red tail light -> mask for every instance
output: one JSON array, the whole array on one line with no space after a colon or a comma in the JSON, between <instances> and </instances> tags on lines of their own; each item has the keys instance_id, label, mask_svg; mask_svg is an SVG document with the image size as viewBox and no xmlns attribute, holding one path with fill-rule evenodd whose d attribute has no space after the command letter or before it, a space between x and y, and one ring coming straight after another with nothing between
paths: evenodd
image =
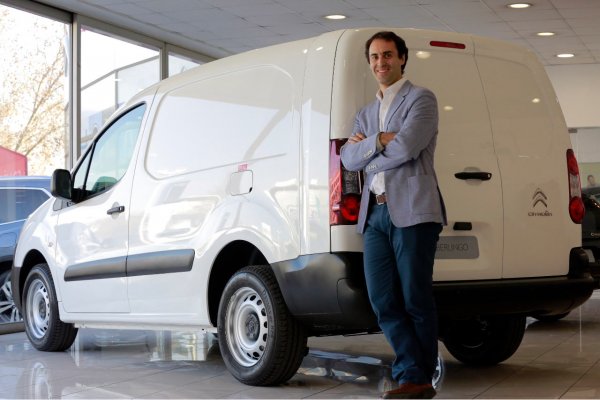
<instances>
[{"instance_id":1,"label":"red tail light","mask_svg":"<svg viewBox=\"0 0 600 400\"><path fill-rule=\"evenodd\" d=\"M569 213L572 221L578 224L581 224L585 213L585 209L582 198L579 170L576 158L572 149L568 149L566 154L567 158L567 163L569 187Z\"/></svg>"},{"instance_id":2,"label":"red tail light","mask_svg":"<svg viewBox=\"0 0 600 400\"><path fill-rule=\"evenodd\" d=\"M466 45L462 43L458 43L442 41L430 41L430 46L435 47L440 47L458 49L465 49Z\"/></svg>"},{"instance_id":3,"label":"red tail light","mask_svg":"<svg viewBox=\"0 0 600 400\"><path fill-rule=\"evenodd\" d=\"M344 168L341 161L340 150L346 139L338 139L330 141L330 164L329 169L330 191L330 225L347 225L357 223L359 213L362 184L362 177L360 172L349 171Z\"/></svg>"}]
</instances>

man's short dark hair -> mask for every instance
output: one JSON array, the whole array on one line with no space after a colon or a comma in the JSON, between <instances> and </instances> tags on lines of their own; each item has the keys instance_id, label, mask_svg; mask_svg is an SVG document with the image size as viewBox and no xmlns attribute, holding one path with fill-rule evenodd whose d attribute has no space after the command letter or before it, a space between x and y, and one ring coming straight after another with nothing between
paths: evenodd
<instances>
[{"instance_id":1,"label":"man's short dark hair","mask_svg":"<svg viewBox=\"0 0 600 400\"><path fill-rule=\"evenodd\" d=\"M370 62L369 48L374 39L380 39L390 42L388 41L394 42L397 49L398 55L400 59L404 55L405 62L401 69L403 74L408 60L408 49L404 40L399 36L393 32L389 31L382 31L375 34L369 39L367 41L365 45L365 55L367 59L367 62Z\"/></svg>"}]
</instances>

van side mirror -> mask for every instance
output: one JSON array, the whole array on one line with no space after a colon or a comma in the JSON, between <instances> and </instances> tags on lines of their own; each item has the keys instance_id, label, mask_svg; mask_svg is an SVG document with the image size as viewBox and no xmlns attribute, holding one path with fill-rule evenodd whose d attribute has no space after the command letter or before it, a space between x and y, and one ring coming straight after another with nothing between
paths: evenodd
<instances>
[{"instance_id":1,"label":"van side mirror","mask_svg":"<svg viewBox=\"0 0 600 400\"><path fill-rule=\"evenodd\" d=\"M51 186L51 194L55 197L61 198L67 200L72 200L72 182L71 175L69 171L64 169L57 169L52 173Z\"/></svg>"}]
</instances>

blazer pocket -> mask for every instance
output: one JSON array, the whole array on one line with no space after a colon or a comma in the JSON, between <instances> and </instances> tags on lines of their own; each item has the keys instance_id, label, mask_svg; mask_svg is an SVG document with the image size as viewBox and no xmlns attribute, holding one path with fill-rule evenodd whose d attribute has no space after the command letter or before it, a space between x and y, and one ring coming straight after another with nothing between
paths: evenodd
<instances>
[{"instance_id":1,"label":"blazer pocket","mask_svg":"<svg viewBox=\"0 0 600 400\"><path fill-rule=\"evenodd\" d=\"M428 214L441 214L441 203L435 178L431 175L416 175L408 178L409 195L411 211L412 213L417 215Z\"/></svg>"}]
</instances>

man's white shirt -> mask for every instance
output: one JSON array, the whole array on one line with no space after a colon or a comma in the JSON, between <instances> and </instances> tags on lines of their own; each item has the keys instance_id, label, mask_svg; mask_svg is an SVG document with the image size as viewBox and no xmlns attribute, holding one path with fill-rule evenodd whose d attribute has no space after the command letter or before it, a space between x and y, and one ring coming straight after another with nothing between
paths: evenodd
<instances>
[{"instance_id":1,"label":"man's white shirt","mask_svg":"<svg viewBox=\"0 0 600 400\"><path fill-rule=\"evenodd\" d=\"M383 93L379 90L376 95L377 99L380 101L379 116L379 132L385 132L385 119L389 109L394 99L403 86L407 79L403 77L392 85L385 89ZM384 171L376 173L370 186L370 191L375 194L381 194L385 193ZM382 150L383 147L378 138L377 143L378 150Z\"/></svg>"}]
</instances>

